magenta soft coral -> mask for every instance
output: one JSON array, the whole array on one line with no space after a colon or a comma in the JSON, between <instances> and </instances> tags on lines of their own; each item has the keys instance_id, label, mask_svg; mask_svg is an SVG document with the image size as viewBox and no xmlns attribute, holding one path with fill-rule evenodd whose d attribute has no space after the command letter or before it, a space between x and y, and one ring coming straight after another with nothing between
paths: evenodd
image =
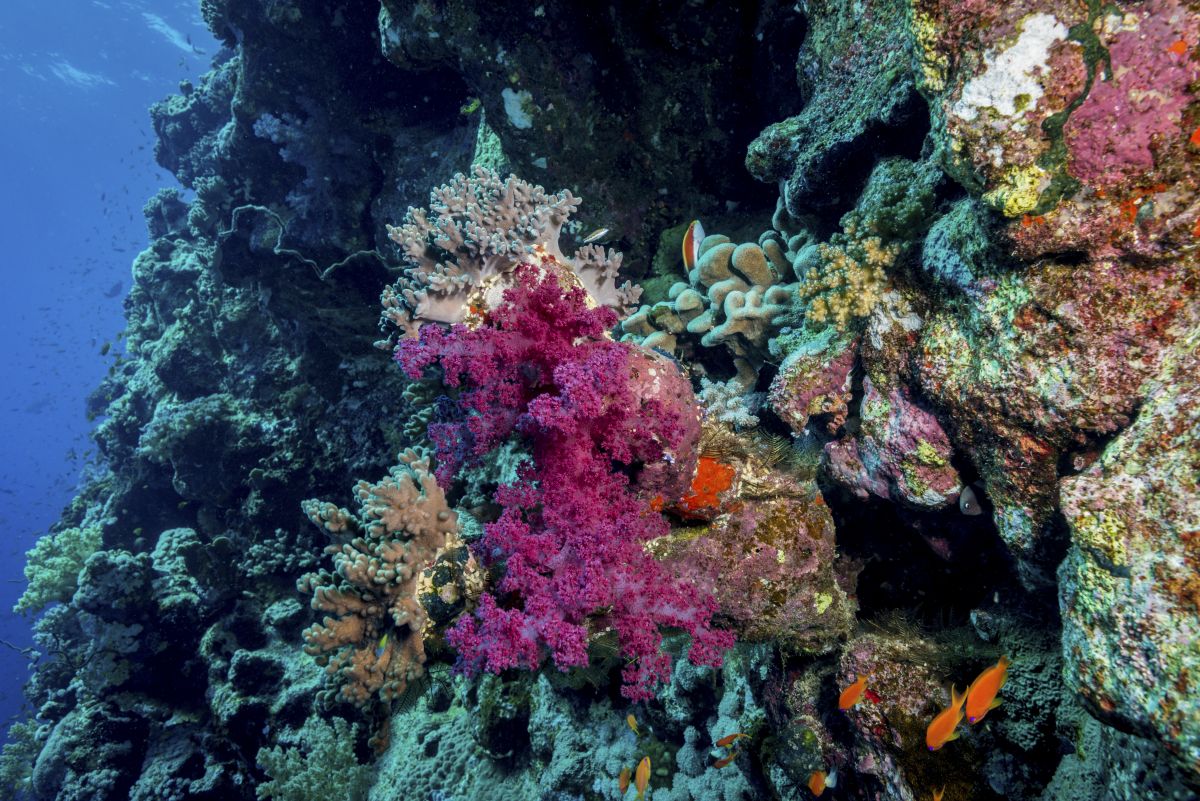
<instances>
[{"instance_id":1,"label":"magenta soft coral","mask_svg":"<svg viewBox=\"0 0 1200 801\"><path fill-rule=\"evenodd\" d=\"M610 627L616 632L623 655L632 660L624 673L626 697L651 698L656 683L670 677L670 660L661 650L661 626L686 629L694 639L689 656L694 663L718 666L733 634L711 627L715 601L694 586L667 573L642 547L646 541L669 533L666 521L649 507L651 497L676 498L685 490L694 467L700 415L691 387L671 361L630 344L612 341L603 334L616 321L611 310L588 307L580 289L564 290L554 273L523 265L503 302L480 328L424 326L419 339L401 342L396 359L414 379L437 363L447 386L458 387L461 420L443 423L437 443L441 481L450 481L465 456L479 458L514 433L525 437L533 458L523 466L518 483L499 488L494 498L503 511L475 547L484 562L504 562L504 574L493 597L484 597L474 616L464 616L448 636L466 670L536 668L548 652L559 669L586 664L589 633Z\"/></svg>"}]
</instances>

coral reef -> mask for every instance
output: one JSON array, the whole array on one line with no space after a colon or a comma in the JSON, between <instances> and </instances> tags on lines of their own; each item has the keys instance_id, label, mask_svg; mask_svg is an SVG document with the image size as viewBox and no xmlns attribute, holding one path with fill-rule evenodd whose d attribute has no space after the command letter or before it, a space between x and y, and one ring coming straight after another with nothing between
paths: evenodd
<instances>
[{"instance_id":1,"label":"coral reef","mask_svg":"<svg viewBox=\"0 0 1200 801\"><path fill-rule=\"evenodd\" d=\"M769 442L743 445L729 431L715 436L722 444L710 441L705 450L720 454L722 464L729 468L728 477L705 506L712 506L710 523L703 529L684 527L650 546L665 563L714 595L720 618L729 621L742 642L773 642L786 651L815 654L829 652L851 632L855 609L853 576L835 566L836 550L833 519L814 481L804 481L788 469L787 456L779 457L772 453ZM688 518L704 517L700 500L695 500L683 511Z\"/></svg>"},{"instance_id":2,"label":"coral reef","mask_svg":"<svg viewBox=\"0 0 1200 801\"><path fill-rule=\"evenodd\" d=\"M149 246L134 260L123 351L88 404L101 459L59 521L31 552L22 610L38 614L27 694L33 716L11 728L0 783L37 801L218 798L588 799L616 797L622 771L651 756L650 801L805 799L813 771L838 769L834 799L968 799L1190 799L1200 788L1197 694L1197 444L1200 16L1193 1L881 0L689 4L619 0L587 15L570 5L411 0L201 0L203 18L225 45L208 72L152 108L157 160L182 183L146 203ZM929 719L1001 654L1013 661L1000 706L934 754L923 745ZM698 217L713 231L689 275L679 268L682 232ZM843 712L838 693L861 673L870 692ZM391 355L372 349L381 289ZM314 503L354 484L358 510Z\"/></svg>"},{"instance_id":3,"label":"coral reef","mask_svg":"<svg viewBox=\"0 0 1200 801\"><path fill-rule=\"evenodd\" d=\"M621 321L620 328L623 340L638 342L645 347L661 349L689 361L697 359L697 345L707 348L723 347L732 357L737 382L744 392L752 389L768 351L769 343L791 311L793 293L796 286L789 263L778 241L769 231L761 239L761 245L749 242L736 245L723 235L710 235L701 242L699 259L688 275L688 281L675 283L669 288L667 300L641 307Z\"/></svg>"}]
</instances>

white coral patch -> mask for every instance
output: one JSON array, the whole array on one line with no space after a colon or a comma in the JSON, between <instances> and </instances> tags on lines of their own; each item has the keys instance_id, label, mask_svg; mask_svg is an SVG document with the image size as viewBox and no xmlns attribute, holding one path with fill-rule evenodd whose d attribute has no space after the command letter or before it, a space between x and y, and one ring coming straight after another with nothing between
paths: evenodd
<instances>
[{"instance_id":1,"label":"white coral patch","mask_svg":"<svg viewBox=\"0 0 1200 801\"><path fill-rule=\"evenodd\" d=\"M975 121L981 109L991 108L1003 116L1013 116L1018 110L1018 98L1025 98L1022 108L1033 105L1044 94L1035 73L1045 69L1051 46L1056 42L1066 39L1068 29L1052 15L1040 13L1029 16L1023 21L1021 34L1012 46L999 52L989 52L984 59L986 67L984 72L968 81L963 88L961 96L951 107L952 114L966 121Z\"/></svg>"},{"instance_id":2,"label":"white coral patch","mask_svg":"<svg viewBox=\"0 0 1200 801\"><path fill-rule=\"evenodd\" d=\"M532 118L526 109L532 106L532 96L526 89L516 92L507 87L502 90L502 95L505 111L509 121L513 126L519 129L530 129L533 124Z\"/></svg>"}]
</instances>

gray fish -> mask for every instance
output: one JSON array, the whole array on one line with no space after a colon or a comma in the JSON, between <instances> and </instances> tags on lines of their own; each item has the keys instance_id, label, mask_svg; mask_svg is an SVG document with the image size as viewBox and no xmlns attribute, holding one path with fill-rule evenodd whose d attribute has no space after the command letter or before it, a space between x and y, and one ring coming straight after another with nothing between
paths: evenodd
<instances>
[{"instance_id":1,"label":"gray fish","mask_svg":"<svg viewBox=\"0 0 1200 801\"><path fill-rule=\"evenodd\" d=\"M964 486L960 493L959 502L959 507L962 514L970 516L976 516L982 514L983 510L973 490L970 486Z\"/></svg>"},{"instance_id":2,"label":"gray fish","mask_svg":"<svg viewBox=\"0 0 1200 801\"><path fill-rule=\"evenodd\" d=\"M582 244L590 244L601 240L608 236L611 229L604 227L595 230L589 234L582 240Z\"/></svg>"}]
</instances>

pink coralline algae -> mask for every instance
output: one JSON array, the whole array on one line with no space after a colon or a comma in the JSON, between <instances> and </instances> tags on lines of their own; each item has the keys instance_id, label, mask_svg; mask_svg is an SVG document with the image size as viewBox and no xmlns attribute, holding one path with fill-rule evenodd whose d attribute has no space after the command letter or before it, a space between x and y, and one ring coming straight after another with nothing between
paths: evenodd
<instances>
[{"instance_id":1,"label":"pink coralline algae","mask_svg":"<svg viewBox=\"0 0 1200 801\"><path fill-rule=\"evenodd\" d=\"M811 418L821 417L830 433L836 432L845 422L849 412L848 405L851 398L851 373L858 351L858 339L838 338L831 326L827 333L791 352L782 365L769 390L769 401L773 410L797 432L807 431Z\"/></svg>"},{"instance_id":2,"label":"pink coralline algae","mask_svg":"<svg viewBox=\"0 0 1200 801\"><path fill-rule=\"evenodd\" d=\"M832 477L864 499L869 495L900 501L912 507L936 509L946 506L956 498L960 487L957 472L950 462L952 448L948 437L935 416L915 403L903 387L894 388L885 394L879 391L869 377L863 379L864 394L860 406L860 429L857 435L828 443L825 449L828 456L828 470Z\"/></svg>"},{"instance_id":3,"label":"pink coralline algae","mask_svg":"<svg viewBox=\"0 0 1200 801\"><path fill-rule=\"evenodd\" d=\"M775 642L790 652L827 653L852 632L856 609L853 595L855 568L837 558L833 518L814 482L803 482L784 472L770 468L749 457L740 467L753 485L752 494L733 509L714 520L703 535L691 537L686 529L661 546L666 563L711 590L719 605L721 616L732 623L741 642Z\"/></svg>"},{"instance_id":4,"label":"pink coralline algae","mask_svg":"<svg viewBox=\"0 0 1200 801\"><path fill-rule=\"evenodd\" d=\"M1131 25L1126 18L1105 17L1113 33L1102 32L1112 64L1106 75L1097 75L1085 101L1070 116L1064 129L1069 155L1070 171L1074 176L1094 186L1109 187L1154 169L1156 148L1168 140L1185 136L1181 128L1182 111L1193 99L1187 88L1200 74L1200 65L1191 54L1200 39L1198 19L1170 0L1145 3Z\"/></svg>"},{"instance_id":5,"label":"pink coralline algae","mask_svg":"<svg viewBox=\"0 0 1200 801\"><path fill-rule=\"evenodd\" d=\"M395 357L410 377L420 377L430 365L439 365L445 385L459 390L456 414L435 424L440 480L449 482L464 462L482 456L512 435L523 435L532 453L515 483L501 487L494 497L502 511L474 547L484 563L505 565L493 597L485 595L474 615L464 615L448 636L464 671L538 668L547 652L560 669L587 664L589 636L607 629L614 630L626 660L623 693L632 700L652 697L656 682L670 677L670 657L661 651L661 626L682 628L693 636L689 658L696 664L718 666L734 635L711 627L716 600L669 574L644 550L643 543L669 533L666 521L651 508L651 499L678 500L694 471L700 412L690 385L670 360L630 344L605 338L616 317L608 308L589 308L582 288L563 289L554 259L517 268L513 285L479 328L423 326L419 339L400 342Z\"/></svg>"}]
</instances>

